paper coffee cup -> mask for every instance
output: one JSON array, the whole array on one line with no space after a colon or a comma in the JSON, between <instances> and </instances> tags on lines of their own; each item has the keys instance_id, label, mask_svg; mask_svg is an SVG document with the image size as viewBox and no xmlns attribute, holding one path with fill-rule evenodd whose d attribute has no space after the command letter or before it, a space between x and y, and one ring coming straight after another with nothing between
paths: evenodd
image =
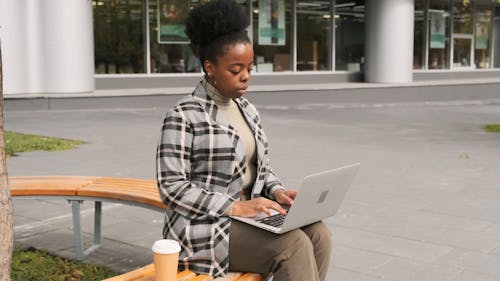
<instances>
[{"instance_id":1,"label":"paper coffee cup","mask_svg":"<svg viewBox=\"0 0 500 281\"><path fill-rule=\"evenodd\" d=\"M163 240L158 240L153 244L152 249L154 257L155 273L156 281L176 281L177 270L178 266L178 259L181 248L178 242L174 240L166 239L161 239Z\"/></svg>"}]
</instances>

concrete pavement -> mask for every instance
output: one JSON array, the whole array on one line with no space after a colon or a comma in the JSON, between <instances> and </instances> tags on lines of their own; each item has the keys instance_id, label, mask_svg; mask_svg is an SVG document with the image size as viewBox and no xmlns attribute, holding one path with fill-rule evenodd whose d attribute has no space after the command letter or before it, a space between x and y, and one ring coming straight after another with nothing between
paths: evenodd
<instances>
[{"instance_id":1,"label":"concrete pavement","mask_svg":"<svg viewBox=\"0 0 500 281\"><path fill-rule=\"evenodd\" d=\"M500 122L500 98L492 94L456 96L439 92L435 91L409 97L382 95L378 99L366 94L348 97L324 91L301 93L258 93L249 95L261 112L265 129L270 141L271 163L287 187L298 187L302 177L311 173L353 162L362 162L362 168L339 213L326 221L334 234L335 244L328 280L500 280L500 187L500 134L485 133L481 128L483 124ZM8 101L4 115L6 130L84 140L89 142L74 150L59 152L31 152L7 159L9 175L93 175L154 178L155 146L164 113L179 96L157 96L152 103L137 98L103 102L71 100L50 109L24 108ZM152 261L150 246L154 240L161 237L162 214L140 208L106 203L103 212L103 246L87 260L107 265L118 271L126 271ZM47 249L59 255L74 257L69 204L58 200L26 200L14 199L15 240L24 245ZM92 229L91 204L84 204L84 228L90 233Z\"/></svg>"}]
</instances>

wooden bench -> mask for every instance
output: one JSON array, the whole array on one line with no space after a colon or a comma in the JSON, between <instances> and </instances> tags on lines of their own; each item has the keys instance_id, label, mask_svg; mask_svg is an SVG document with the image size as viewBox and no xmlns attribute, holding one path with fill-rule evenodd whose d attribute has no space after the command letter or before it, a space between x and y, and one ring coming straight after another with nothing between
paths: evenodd
<instances>
[{"instance_id":1,"label":"wooden bench","mask_svg":"<svg viewBox=\"0 0 500 281\"><path fill-rule=\"evenodd\" d=\"M263 281L263 277L261 275L253 273L242 273L230 272L226 277L222 278L213 278L209 276L205 275L198 275L188 270L180 272L177 275L176 281ZM102 281L155 281L155 273L154 264L148 265L130 272L104 280Z\"/></svg>"},{"instance_id":2,"label":"wooden bench","mask_svg":"<svg viewBox=\"0 0 500 281\"><path fill-rule=\"evenodd\" d=\"M76 257L77 260L83 260L91 253L99 248L101 243L101 230L102 202L104 201L139 206L163 212L166 207L160 199L157 187L155 181L138 179L124 178L98 177L68 176L45 176L40 177L10 177L9 182L12 196L23 198L41 198L39 197L64 199L71 203ZM87 200L94 201L94 235L92 245L85 250L83 240L80 205Z\"/></svg>"},{"instance_id":3,"label":"wooden bench","mask_svg":"<svg viewBox=\"0 0 500 281\"><path fill-rule=\"evenodd\" d=\"M143 207L162 212L167 208L160 198L155 180L149 180L126 178L100 177L70 176L38 176L36 177L8 177L12 196L19 198L33 199L42 197L64 199L71 203L76 256L77 260L83 260L91 253L99 248L101 243L101 229L102 201L118 203ZM94 201L94 231L93 244L85 250L83 242L80 205L86 200ZM236 281L263 281L262 275L251 273L232 273L226 278L213 279L209 276L195 274L189 271L178 272L177 281L198 281L213 280ZM154 281L154 266L151 264L146 266L106 280L107 281Z\"/></svg>"}]
</instances>

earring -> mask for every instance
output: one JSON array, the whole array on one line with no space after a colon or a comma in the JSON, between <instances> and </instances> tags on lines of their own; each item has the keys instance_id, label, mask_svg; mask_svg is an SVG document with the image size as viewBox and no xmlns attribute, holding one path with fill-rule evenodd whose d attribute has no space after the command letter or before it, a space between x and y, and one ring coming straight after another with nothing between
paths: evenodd
<instances>
[{"instance_id":1,"label":"earring","mask_svg":"<svg viewBox=\"0 0 500 281\"><path fill-rule=\"evenodd\" d=\"M217 84L215 79L210 72L209 74L208 72L208 78L215 86Z\"/></svg>"}]
</instances>

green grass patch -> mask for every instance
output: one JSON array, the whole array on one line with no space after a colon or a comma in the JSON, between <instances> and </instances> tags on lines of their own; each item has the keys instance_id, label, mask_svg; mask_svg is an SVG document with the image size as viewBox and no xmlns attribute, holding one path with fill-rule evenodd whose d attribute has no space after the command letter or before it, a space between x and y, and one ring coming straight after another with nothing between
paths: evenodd
<instances>
[{"instance_id":1,"label":"green grass patch","mask_svg":"<svg viewBox=\"0 0 500 281\"><path fill-rule=\"evenodd\" d=\"M83 144L86 142L75 140L63 139L29 134L25 134L17 133L10 131L5 131L4 140L5 138L5 152L7 156L11 156L17 153L41 150L46 151L58 151L72 149L79 145Z\"/></svg>"},{"instance_id":2,"label":"green grass patch","mask_svg":"<svg viewBox=\"0 0 500 281\"><path fill-rule=\"evenodd\" d=\"M19 247L15 247L13 254L11 266L11 281L81 281L102 280L117 275L116 273L105 267L79 262L72 261L55 256L45 251L31 249L22 249Z\"/></svg>"},{"instance_id":3,"label":"green grass patch","mask_svg":"<svg viewBox=\"0 0 500 281\"><path fill-rule=\"evenodd\" d=\"M485 125L483 128L485 131L495 133L500 133L500 124L487 124L489 125Z\"/></svg>"}]
</instances>

